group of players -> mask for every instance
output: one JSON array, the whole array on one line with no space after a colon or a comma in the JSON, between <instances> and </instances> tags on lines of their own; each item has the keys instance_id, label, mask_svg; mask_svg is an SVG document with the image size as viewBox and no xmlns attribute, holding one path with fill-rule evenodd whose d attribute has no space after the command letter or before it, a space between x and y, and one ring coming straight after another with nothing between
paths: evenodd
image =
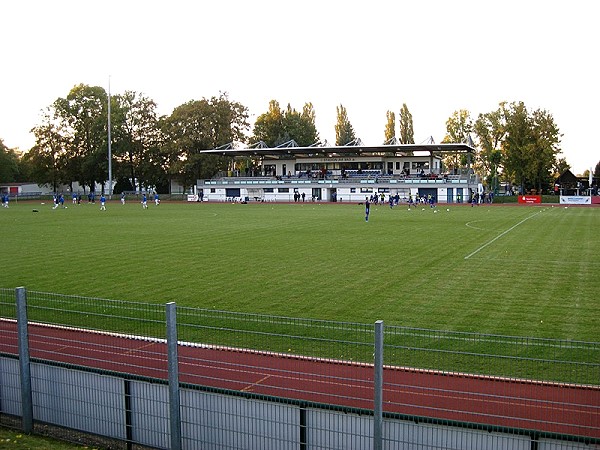
<instances>
[{"instance_id":1,"label":"group of players","mask_svg":"<svg viewBox=\"0 0 600 450\"><path fill-rule=\"evenodd\" d=\"M409 209L415 207L419 204L429 204L431 208L435 208L435 197L430 194L422 197L409 195L409 197L404 199L408 204ZM369 220L370 208L371 204L385 204L385 196L382 192L381 196L375 195L377 194L365 198L365 221L368 222ZM397 193L396 195L389 195L388 202L390 209L398 205L400 201L400 197Z\"/></svg>"},{"instance_id":2,"label":"group of players","mask_svg":"<svg viewBox=\"0 0 600 450\"><path fill-rule=\"evenodd\" d=\"M53 194L53 209L62 208L66 208L64 196L61 192L60 194ZM100 201L100 211L106 211L106 198L105 194L101 194L99 201ZM81 195L73 192L72 198L72 202L75 206L81 203ZM142 194L141 204L143 209L148 209L147 201L148 201L146 193ZM91 192L88 196L88 203L95 203L95 194ZM160 199L158 193L154 192L154 202L157 207L160 203ZM122 205L125 205L126 199L125 193L122 193L120 199ZM8 197L6 200L6 207L8 207ZM4 205L4 195L2 199Z\"/></svg>"}]
</instances>

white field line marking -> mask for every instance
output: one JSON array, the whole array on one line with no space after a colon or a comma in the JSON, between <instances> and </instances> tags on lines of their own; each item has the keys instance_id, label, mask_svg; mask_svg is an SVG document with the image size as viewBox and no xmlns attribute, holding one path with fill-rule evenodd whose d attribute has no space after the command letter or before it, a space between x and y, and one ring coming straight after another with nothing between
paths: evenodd
<instances>
[{"instance_id":1,"label":"white field line marking","mask_svg":"<svg viewBox=\"0 0 600 450\"><path fill-rule=\"evenodd\" d=\"M476 226L470 225L477 222L481 222L481 220L474 220L476 221L471 221L466 223L465 225L470 228L481 230L484 230L484 228L481 228Z\"/></svg>"},{"instance_id":2,"label":"white field line marking","mask_svg":"<svg viewBox=\"0 0 600 450\"><path fill-rule=\"evenodd\" d=\"M542 212L542 209L534 214L525 218L500 234L491 240L487 242L465 257L464 260L468 259L476 254L480 251L493 243L497 240L511 231L526 221L536 216Z\"/></svg>"}]
</instances>

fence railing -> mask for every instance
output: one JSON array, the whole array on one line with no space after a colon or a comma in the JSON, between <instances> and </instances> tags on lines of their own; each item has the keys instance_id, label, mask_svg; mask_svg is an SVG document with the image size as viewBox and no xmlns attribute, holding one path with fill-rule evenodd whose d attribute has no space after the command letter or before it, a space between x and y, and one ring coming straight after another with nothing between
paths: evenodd
<instances>
[{"instance_id":1,"label":"fence railing","mask_svg":"<svg viewBox=\"0 0 600 450\"><path fill-rule=\"evenodd\" d=\"M27 327L19 327L18 293L25 290L0 289L0 375L2 382L0 413L22 417L24 429L39 420L114 438L129 445L138 444L162 448L398 448L444 448L460 431L462 444L451 448L497 448L500 440L507 449L548 441L552 448L579 448L572 445L600 444L600 343L467 333L380 325L381 336L373 324L338 322L159 305L27 291L26 300ZM123 412L105 419L109 426L98 424L98 414L90 411L99 395L123 405ZM23 334L27 332L31 384L27 386L27 362L23 363ZM79 389L94 393L89 401L76 393ZM174 328L169 326L169 307L177 317ZM51 390L45 384L46 377L56 377ZM378 353L378 335L382 342Z\"/></svg>"}]
</instances>

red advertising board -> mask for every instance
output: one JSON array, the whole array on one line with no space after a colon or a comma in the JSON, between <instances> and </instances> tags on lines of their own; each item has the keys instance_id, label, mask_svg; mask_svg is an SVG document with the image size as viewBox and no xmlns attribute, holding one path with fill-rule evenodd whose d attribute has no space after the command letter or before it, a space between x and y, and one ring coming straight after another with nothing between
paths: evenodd
<instances>
[{"instance_id":1,"label":"red advertising board","mask_svg":"<svg viewBox=\"0 0 600 450\"><path fill-rule=\"evenodd\" d=\"M518 198L518 202L524 204L532 204L541 203L541 195L520 195Z\"/></svg>"},{"instance_id":2,"label":"red advertising board","mask_svg":"<svg viewBox=\"0 0 600 450\"><path fill-rule=\"evenodd\" d=\"M592 204L600 204L600 196L592 196Z\"/></svg>"}]
</instances>

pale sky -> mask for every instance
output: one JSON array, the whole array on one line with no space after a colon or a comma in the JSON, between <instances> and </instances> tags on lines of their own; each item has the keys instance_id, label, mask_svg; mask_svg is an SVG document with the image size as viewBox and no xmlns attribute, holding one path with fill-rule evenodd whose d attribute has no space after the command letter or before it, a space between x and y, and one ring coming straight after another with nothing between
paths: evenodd
<instances>
[{"instance_id":1,"label":"pale sky","mask_svg":"<svg viewBox=\"0 0 600 450\"><path fill-rule=\"evenodd\" d=\"M314 104L320 136L332 145L335 141L336 106L344 105L357 136L366 144L382 144L387 110L395 111L397 120L404 102L412 113L416 144L431 138L438 143L445 137L445 121L458 109L467 109L473 117L496 110L500 101L523 101L530 111L544 109L551 113L563 136L561 147L575 174L595 166L600 160L600 150L596 134L600 101L599 77L600 31L596 1L588 0L471 0L350 1L346 0L220 0L216 1L52 0L5 0L0 3L1 28L0 137L9 148L29 149L35 142L29 130L41 122L39 112L79 83L102 86L114 95L129 90L140 92L157 102L159 114L169 115L181 103L228 93L230 99L249 107L251 123L267 110L270 99L300 110L307 101Z\"/></svg>"}]
</instances>

